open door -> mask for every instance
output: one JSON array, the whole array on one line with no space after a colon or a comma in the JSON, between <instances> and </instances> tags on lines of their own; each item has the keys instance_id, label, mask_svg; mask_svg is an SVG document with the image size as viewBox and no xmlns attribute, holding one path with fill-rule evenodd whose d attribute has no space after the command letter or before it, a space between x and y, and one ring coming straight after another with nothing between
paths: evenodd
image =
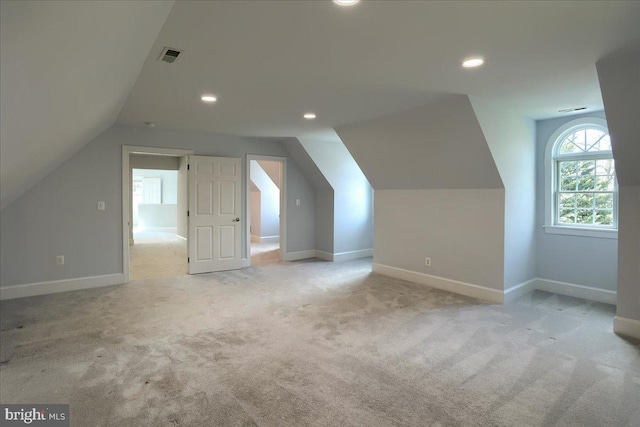
<instances>
[{"instance_id":1,"label":"open door","mask_svg":"<svg viewBox=\"0 0 640 427\"><path fill-rule=\"evenodd\" d=\"M241 268L241 228L240 224L241 212L241 159L231 158L196 156L189 156L188 176L189 182L189 207L188 214L189 244L189 274L237 269Z\"/></svg>"}]
</instances>

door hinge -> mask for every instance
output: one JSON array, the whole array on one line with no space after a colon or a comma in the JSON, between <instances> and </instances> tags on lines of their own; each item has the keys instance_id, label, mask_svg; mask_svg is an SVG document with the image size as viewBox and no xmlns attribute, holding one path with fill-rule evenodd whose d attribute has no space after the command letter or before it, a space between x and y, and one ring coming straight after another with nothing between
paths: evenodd
<instances>
[{"instance_id":1,"label":"door hinge","mask_svg":"<svg viewBox=\"0 0 640 427\"><path fill-rule=\"evenodd\" d=\"M190 263L190 257L188 257L188 263Z\"/></svg>"},{"instance_id":2,"label":"door hinge","mask_svg":"<svg viewBox=\"0 0 640 427\"><path fill-rule=\"evenodd\" d=\"M190 164L188 164L187 167L188 170L190 170Z\"/></svg>"},{"instance_id":3,"label":"door hinge","mask_svg":"<svg viewBox=\"0 0 640 427\"><path fill-rule=\"evenodd\" d=\"M187 215L189 218L190 214L189 209L187 212Z\"/></svg>"}]
</instances>

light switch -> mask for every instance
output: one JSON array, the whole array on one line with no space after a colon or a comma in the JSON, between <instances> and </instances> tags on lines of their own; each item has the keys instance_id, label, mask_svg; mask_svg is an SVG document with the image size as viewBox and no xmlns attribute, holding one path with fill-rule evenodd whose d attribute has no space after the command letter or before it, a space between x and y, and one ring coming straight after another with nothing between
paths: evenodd
<instances>
[{"instance_id":1,"label":"light switch","mask_svg":"<svg viewBox=\"0 0 640 427\"><path fill-rule=\"evenodd\" d=\"M101 211L105 210L105 201L99 201L98 204L98 210L103 210Z\"/></svg>"},{"instance_id":2,"label":"light switch","mask_svg":"<svg viewBox=\"0 0 640 427\"><path fill-rule=\"evenodd\" d=\"M296 206L300 206L301 205L301 201L300 199L296 199Z\"/></svg>"}]
</instances>

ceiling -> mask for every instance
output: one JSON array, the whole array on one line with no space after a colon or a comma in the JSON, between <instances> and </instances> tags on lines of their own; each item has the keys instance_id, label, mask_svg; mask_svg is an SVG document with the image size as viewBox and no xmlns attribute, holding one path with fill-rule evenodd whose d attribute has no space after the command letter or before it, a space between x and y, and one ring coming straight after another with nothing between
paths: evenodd
<instances>
[{"instance_id":1,"label":"ceiling","mask_svg":"<svg viewBox=\"0 0 640 427\"><path fill-rule=\"evenodd\" d=\"M462 2L364 0L354 7L342 8L329 1L255 1L133 1L1 1L0 167L1 207L5 207L114 122L141 126L146 121L156 121L159 128L207 131L265 138L302 137L320 139L336 139L332 128L440 100L447 94L458 93L490 99L534 120L556 116L559 109L578 106L601 109L602 105L595 66L596 61L616 49L640 42L640 2L597 1L579 2L478 1ZM185 51L174 65L156 61L164 45ZM481 69L465 70L459 64L469 55L483 55L487 62ZM216 94L218 102L207 106L199 100L202 93ZM301 116L313 110L318 119L309 122Z\"/></svg>"},{"instance_id":2,"label":"ceiling","mask_svg":"<svg viewBox=\"0 0 640 427\"><path fill-rule=\"evenodd\" d=\"M594 63L607 53L631 42L640 42L640 2L595 1L581 2L500 1L496 2L366 1L350 8L340 7L328 1L247 1L177 2L147 57L140 76L118 118L118 122L135 125L151 120L160 127L208 131L251 136L336 138L333 127L432 102L445 93L462 93L492 100L535 120L559 115L558 110L573 107L603 108ZM173 65L156 61L164 45L186 51ZM484 55L487 64L478 70L462 69L462 59L471 55ZM205 106L199 99L204 92L217 95L218 103ZM310 110L319 117L309 122L301 117Z\"/></svg>"}]
</instances>

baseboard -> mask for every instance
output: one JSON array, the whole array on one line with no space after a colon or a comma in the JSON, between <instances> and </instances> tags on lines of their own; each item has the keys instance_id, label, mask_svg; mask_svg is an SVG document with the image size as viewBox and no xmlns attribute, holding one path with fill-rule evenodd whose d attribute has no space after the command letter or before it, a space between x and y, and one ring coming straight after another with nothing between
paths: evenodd
<instances>
[{"instance_id":1,"label":"baseboard","mask_svg":"<svg viewBox=\"0 0 640 427\"><path fill-rule=\"evenodd\" d=\"M260 236L254 235L252 233L251 238L251 243L260 243L261 240Z\"/></svg>"},{"instance_id":2,"label":"baseboard","mask_svg":"<svg viewBox=\"0 0 640 427\"><path fill-rule=\"evenodd\" d=\"M259 238L261 243L279 243L279 236L277 235L273 236L263 236Z\"/></svg>"},{"instance_id":3,"label":"baseboard","mask_svg":"<svg viewBox=\"0 0 640 427\"><path fill-rule=\"evenodd\" d=\"M599 302L616 305L617 301L617 294L615 291L607 290L570 283L538 278L535 280L535 289L558 294Z\"/></svg>"},{"instance_id":4,"label":"baseboard","mask_svg":"<svg viewBox=\"0 0 640 427\"><path fill-rule=\"evenodd\" d=\"M333 262L334 260L334 254L329 252L317 250L315 250L315 257L326 261L330 261Z\"/></svg>"},{"instance_id":5,"label":"baseboard","mask_svg":"<svg viewBox=\"0 0 640 427\"><path fill-rule=\"evenodd\" d=\"M305 259L313 258L317 255L315 250L305 250L307 251L290 252L283 254L283 260L286 261L293 261Z\"/></svg>"},{"instance_id":6,"label":"baseboard","mask_svg":"<svg viewBox=\"0 0 640 427\"><path fill-rule=\"evenodd\" d=\"M640 339L640 320L631 319L619 316L614 317L614 331L616 334L634 338L636 339Z\"/></svg>"},{"instance_id":7,"label":"baseboard","mask_svg":"<svg viewBox=\"0 0 640 427\"><path fill-rule=\"evenodd\" d=\"M182 236L178 234L176 234L177 237L181 239L186 241L187 239L187 237Z\"/></svg>"},{"instance_id":8,"label":"baseboard","mask_svg":"<svg viewBox=\"0 0 640 427\"><path fill-rule=\"evenodd\" d=\"M506 304L512 302L517 299L535 290L536 288L536 284L538 279L534 278L509 288L504 291L504 303Z\"/></svg>"},{"instance_id":9,"label":"baseboard","mask_svg":"<svg viewBox=\"0 0 640 427\"><path fill-rule=\"evenodd\" d=\"M373 249L363 249L359 250L344 252L336 253L333 254L333 261L336 262L351 260L373 256Z\"/></svg>"},{"instance_id":10,"label":"baseboard","mask_svg":"<svg viewBox=\"0 0 640 427\"><path fill-rule=\"evenodd\" d=\"M130 246L134 245L134 239L132 238L130 239L129 240L129 244Z\"/></svg>"},{"instance_id":11,"label":"baseboard","mask_svg":"<svg viewBox=\"0 0 640 427\"><path fill-rule=\"evenodd\" d=\"M250 265L250 260L246 258L242 258L241 261L241 268L249 267Z\"/></svg>"},{"instance_id":12,"label":"baseboard","mask_svg":"<svg viewBox=\"0 0 640 427\"><path fill-rule=\"evenodd\" d=\"M115 285L124 283L124 273L114 274L61 280L17 285L9 286L0 288L0 300L4 300L56 293Z\"/></svg>"},{"instance_id":13,"label":"baseboard","mask_svg":"<svg viewBox=\"0 0 640 427\"><path fill-rule=\"evenodd\" d=\"M495 303L503 304L505 296L502 291L477 285L426 274L398 268L376 263L373 263L373 272L387 276L408 281L426 285L435 288L484 300Z\"/></svg>"}]
</instances>

